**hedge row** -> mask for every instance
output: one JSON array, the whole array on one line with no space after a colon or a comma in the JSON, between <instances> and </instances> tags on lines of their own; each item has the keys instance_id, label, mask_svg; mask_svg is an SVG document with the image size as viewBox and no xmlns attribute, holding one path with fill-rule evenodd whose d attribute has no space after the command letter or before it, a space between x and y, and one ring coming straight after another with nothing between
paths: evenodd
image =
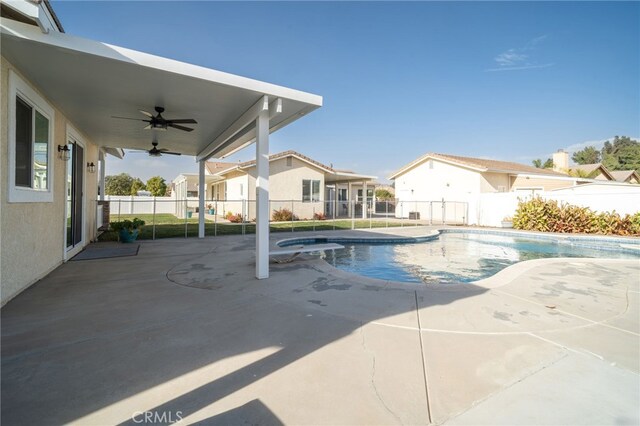
<instances>
[{"instance_id":1,"label":"hedge row","mask_svg":"<svg viewBox=\"0 0 640 426\"><path fill-rule=\"evenodd\" d=\"M524 201L520 201L513 219L513 225L515 229L563 233L577 233L619 235L640 235L640 212L630 215L621 216L614 211L610 212L597 213L588 208L567 204L560 204L554 200L546 200L539 197Z\"/></svg>"}]
</instances>

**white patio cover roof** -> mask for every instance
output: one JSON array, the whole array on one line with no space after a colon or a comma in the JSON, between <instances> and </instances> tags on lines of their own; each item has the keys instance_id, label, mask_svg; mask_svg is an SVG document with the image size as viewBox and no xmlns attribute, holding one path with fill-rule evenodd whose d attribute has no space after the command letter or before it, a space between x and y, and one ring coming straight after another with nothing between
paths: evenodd
<instances>
[{"instance_id":1,"label":"white patio cover roof","mask_svg":"<svg viewBox=\"0 0 640 426\"><path fill-rule=\"evenodd\" d=\"M260 101L267 99L271 110L278 109L277 113L270 114L269 131L273 132L321 106L323 97L255 80L62 33L42 33L38 27L2 18L0 22L2 54L44 92L45 96L69 118L78 129L100 146L114 148L149 149L154 138L159 142L159 147L204 159L210 157L222 158L250 144L255 138L255 116L250 113ZM145 122L110 118L116 116L145 118L138 110L142 109L153 113L154 106L165 107L164 118L194 118L199 124L187 126L195 128L192 133L169 128L168 131L144 130Z\"/></svg>"}]
</instances>

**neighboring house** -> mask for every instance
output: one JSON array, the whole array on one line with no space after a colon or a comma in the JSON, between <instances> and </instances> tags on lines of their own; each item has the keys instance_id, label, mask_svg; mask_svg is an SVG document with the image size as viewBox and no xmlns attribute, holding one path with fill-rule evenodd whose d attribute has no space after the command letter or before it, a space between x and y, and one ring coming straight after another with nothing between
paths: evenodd
<instances>
[{"instance_id":1,"label":"neighboring house","mask_svg":"<svg viewBox=\"0 0 640 426\"><path fill-rule=\"evenodd\" d=\"M611 171L610 173L617 182L624 182L634 184L640 184L640 174L634 170L625 170L623 171Z\"/></svg>"},{"instance_id":2,"label":"neighboring house","mask_svg":"<svg viewBox=\"0 0 640 426\"><path fill-rule=\"evenodd\" d=\"M310 219L318 212L330 217L349 217L353 205L353 215L363 216L362 203L363 193L366 189L368 206L371 207L374 197L374 176L361 175L350 171L339 170L321 163L295 151L287 151L269 156L270 168L269 180L271 211L286 208L293 211L300 219ZM223 216L226 212L241 213L247 221L255 219L256 162L254 160L241 163L206 162L206 199L218 206L218 213ZM176 197L198 196L197 175L182 173L174 180ZM175 214L182 215L180 210Z\"/></svg>"},{"instance_id":3,"label":"neighboring house","mask_svg":"<svg viewBox=\"0 0 640 426\"><path fill-rule=\"evenodd\" d=\"M556 171L537 168L517 163L485 159L433 153L429 153L406 165L389 177L394 183L396 198L400 201L462 201L480 193L522 191L530 192L553 189L575 185L577 179Z\"/></svg>"},{"instance_id":4,"label":"neighboring house","mask_svg":"<svg viewBox=\"0 0 640 426\"><path fill-rule=\"evenodd\" d=\"M0 137L0 264L0 301L2 305L83 249L90 241L95 240L103 219L101 214L104 183L105 159L107 154L122 158L123 149L149 149L152 141L158 141L161 148L195 156L201 165L212 156L224 156L250 145L257 139L267 146L269 134L308 114L322 105L322 98L316 95L66 34L48 1L13 0L1 2L0 115L2 130ZM156 115L146 125L138 120L117 120L113 116L146 118L138 109L153 110L157 99L167 99L167 118L179 117L192 118L198 123L191 133L168 128ZM268 276L268 247L263 245L257 252L261 278ZM263 221L257 225L264 241L268 240L268 228ZM199 236L204 237L204 224L199 223Z\"/></svg>"},{"instance_id":5,"label":"neighboring house","mask_svg":"<svg viewBox=\"0 0 640 426\"><path fill-rule=\"evenodd\" d=\"M597 163L593 164L577 165L570 166L570 170L569 174L592 179L598 181L608 181L637 184L640 183L640 175L634 170L626 170L614 171L610 170L601 163Z\"/></svg>"},{"instance_id":6,"label":"neighboring house","mask_svg":"<svg viewBox=\"0 0 640 426\"><path fill-rule=\"evenodd\" d=\"M576 165L570 166L570 174L572 174L580 177L603 181L614 181L616 180L612 174L602 163L596 163L592 164Z\"/></svg>"}]
</instances>

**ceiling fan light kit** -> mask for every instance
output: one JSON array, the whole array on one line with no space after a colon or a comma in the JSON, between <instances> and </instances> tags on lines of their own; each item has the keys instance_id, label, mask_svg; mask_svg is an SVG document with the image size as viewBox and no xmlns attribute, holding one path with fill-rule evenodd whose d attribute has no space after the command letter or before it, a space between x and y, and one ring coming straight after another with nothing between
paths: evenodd
<instances>
[{"instance_id":1,"label":"ceiling fan light kit","mask_svg":"<svg viewBox=\"0 0 640 426\"><path fill-rule=\"evenodd\" d=\"M183 124L197 124L196 120L191 118L185 119L166 119L161 115L165 111L164 107L156 106L155 110L157 114L155 116L151 113L140 109L139 112L147 117L147 119L142 119L126 117L113 116L111 118L133 120L149 123L143 128L146 130L152 130L166 131L168 127L170 127L179 130L190 132L195 129L180 125Z\"/></svg>"}]
</instances>

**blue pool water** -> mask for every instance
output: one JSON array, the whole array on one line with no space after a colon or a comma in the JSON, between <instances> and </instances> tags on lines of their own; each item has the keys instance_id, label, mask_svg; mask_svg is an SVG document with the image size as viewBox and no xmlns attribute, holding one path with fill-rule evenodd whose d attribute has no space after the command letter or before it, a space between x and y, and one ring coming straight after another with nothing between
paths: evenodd
<instances>
[{"instance_id":1,"label":"blue pool water","mask_svg":"<svg viewBox=\"0 0 640 426\"><path fill-rule=\"evenodd\" d=\"M499 235L454 232L441 234L439 238L431 241L409 244L365 244L340 243L346 249L326 252L322 255L328 263L342 270L378 279L417 283L440 283L471 282L486 278L517 262L534 259L558 257L615 258L627 258L640 259L640 252L620 250L619 243L607 243L590 241L582 243L571 241L536 239Z\"/></svg>"}]
</instances>

